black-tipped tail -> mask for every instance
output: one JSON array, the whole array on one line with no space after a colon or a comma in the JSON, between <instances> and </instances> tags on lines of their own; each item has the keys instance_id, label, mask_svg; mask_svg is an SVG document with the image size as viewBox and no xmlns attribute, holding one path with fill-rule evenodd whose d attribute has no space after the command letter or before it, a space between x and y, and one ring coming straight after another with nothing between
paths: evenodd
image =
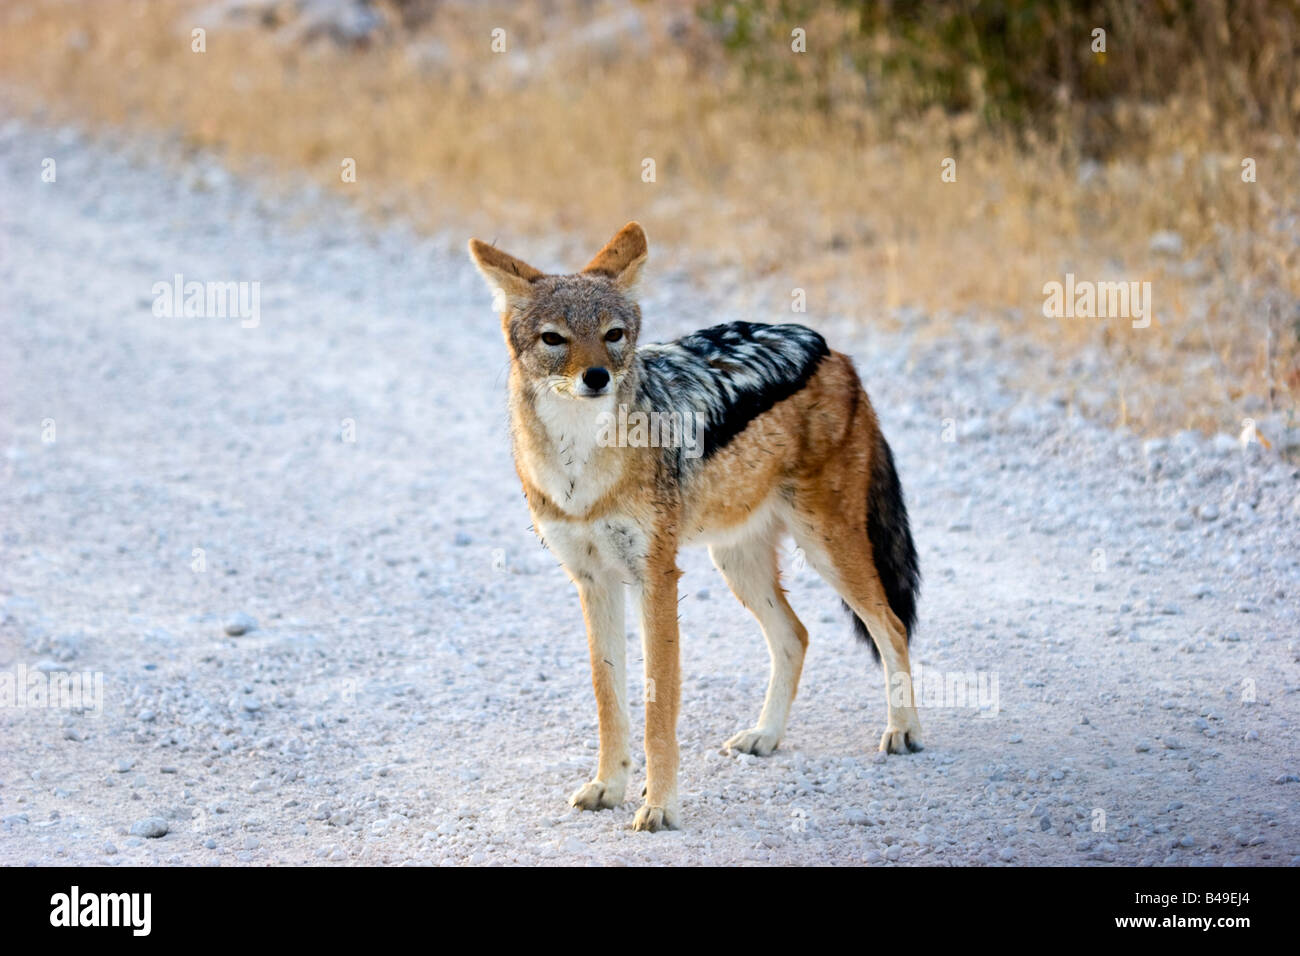
<instances>
[{"instance_id":1,"label":"black-tipped tail","mask_svg":"<svg viewBox=\"0 0 1300 956\"><path fill-rule=\"evenodd\" d=\"M872 547L873 559L890 607L905 629L909 643L915 622L921 575L904 499L890 447L882 434L873 462L867 506L867 534ZM865 623L853 613L854 629L858 637L869 644L874 658L879 662L879 653Z\"/></svg>"}]
</instances>

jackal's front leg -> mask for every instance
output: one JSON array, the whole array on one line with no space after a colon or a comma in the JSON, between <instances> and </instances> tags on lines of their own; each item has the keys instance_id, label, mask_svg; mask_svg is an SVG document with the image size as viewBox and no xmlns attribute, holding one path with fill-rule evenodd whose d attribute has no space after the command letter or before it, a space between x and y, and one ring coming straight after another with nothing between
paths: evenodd
<instances>
[{"instance_id":1,"label":"jackal's front leg","mask_svg":"<svg viewBox=\"0 0 1300 956\"><path fill-rule=\"evenodd\" d=\"M641 610L646 685L645 692L647 782L644 804L634 818L634 829L653 831L677 826L679 809L678 804L677 779L679 757L676 728L680 702L680 663L677 609L677 584L680 572L675 566L675 549L663 566L648 570L642 591Z\"/></svg>"},{"instance_id":2,"label":"jackal's front leg","mask_svg":"<svg viewBox=\"0 0 1300 956\"><path fill-rule=\"evenodd\" d=\"M626 696L626 646L624 614L624 584L617 574L605 571L579 576L578 585L587 628L593 683L597 702L599 731L599 753L596 777L570 795L572 806L587 810L616 807L623 802L630 767L629 744L629 721Z\"/></svg>"}]
</instances>

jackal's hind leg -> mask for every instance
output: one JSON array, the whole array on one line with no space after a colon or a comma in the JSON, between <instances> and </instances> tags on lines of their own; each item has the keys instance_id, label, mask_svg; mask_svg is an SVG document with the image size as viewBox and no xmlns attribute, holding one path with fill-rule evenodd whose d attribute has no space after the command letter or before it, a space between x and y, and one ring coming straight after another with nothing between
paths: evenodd
<instances>
[{"instance_id":1,"label":"jackal's hind leg","mask_svg":"<svg viewBox=\"0 0 1300 956\"><path fill-rule=\"evenodd\" d=\"M921 731L913 694L907 631L890 607L875 564L867 536L831 518L821 521L817 528L795 531L796 542L802 547L821 576L834 587L851 610L865 626L883 665L886 691L887 725L878 747L880 752L902 755L923 750Z\"/></svg>"},{"instance_id":2,"label":"jackal's hind leg","mask_svg":"<svg viewBox=\"0 0 1300 956\"><path fill-rule=\"evenodd\" d=\"M770 754L778 745L783 737L790 708L796 693L808 640L807 632L787 601L781 583L774 538L764 537L734 546L710 548L710 555L735 596L752 612L759 622L768 646L771 667L769 683L763 707L757 725L734 735L724 745L726 749L762 756Z\"/></svg>"}]
</instances>

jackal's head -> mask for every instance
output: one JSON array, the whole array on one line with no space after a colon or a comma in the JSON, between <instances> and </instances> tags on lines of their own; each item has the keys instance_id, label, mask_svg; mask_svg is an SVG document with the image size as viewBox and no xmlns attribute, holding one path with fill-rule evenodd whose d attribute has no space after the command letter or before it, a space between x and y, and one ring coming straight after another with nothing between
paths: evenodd
<instances>
[{"instance_id":1,"label":"jackal's head","mask_svg":"<svg viewBox=\"0 0 1300 956\"><path fill-rule=\"evenodd\" d=\"M571 398L591 398L616 392L633 367L641 316L631 292L648 254L646 236L638 223L630 222L576 275L546 275L522 261L474 238L469 243L470 255L492 290L514 366L524 383Z\"/></svg>"}]
</instances>

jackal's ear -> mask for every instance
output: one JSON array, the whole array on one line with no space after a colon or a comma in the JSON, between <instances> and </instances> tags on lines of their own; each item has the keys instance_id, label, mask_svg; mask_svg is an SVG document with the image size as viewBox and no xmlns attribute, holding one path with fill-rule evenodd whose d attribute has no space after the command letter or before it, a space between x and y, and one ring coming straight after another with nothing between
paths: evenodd
<instances>
[{"instance_id":1,"label":"jackal's ear","mask_svg":"<svg viewBox=\"0 0 1300 956\"><path fill-rule=\"evenodd\" d=\"M471 239L468 245L470 256L492 290L496 308L504 313L509 306L524 304L531 296L533 282L544 274L524 262L478 239Z\"/></svg>"},{"instance_id":2,"label":"jackal's ear","mask_svg":"<svg viewBox=\"0 0 1300 956\"><path fill-rule=\"evenodd\" d=\"M584 268L582 272L607 275L620 290L627 291L635 285L640 272L648 257L648 247L646 235L640 224L634 221L625 225Z\"/></svg>"}]
</instances>

